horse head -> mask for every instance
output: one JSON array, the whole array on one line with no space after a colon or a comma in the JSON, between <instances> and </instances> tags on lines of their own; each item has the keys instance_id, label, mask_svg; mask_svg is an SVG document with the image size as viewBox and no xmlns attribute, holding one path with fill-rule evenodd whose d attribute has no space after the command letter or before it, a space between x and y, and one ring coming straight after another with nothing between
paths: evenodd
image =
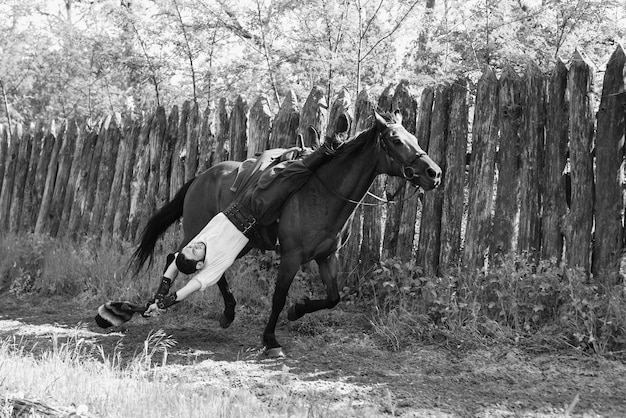
<instances>
[{"instance_id":1,"label":"horse head","mask_svg":"<svg viewBox=\"0 0 626 418\"><path fill-rule=\"evenodd\" d=\"M381 146L386 155L386 162L388 169L383 171L389 174L398 175L406 179L414 185L422 187L426 191L436 188L441 182L442 170L420 147L416 137L407 131L402 125L402 117L400 112L396 111L388 120L375 111L376 125Z\"/></svg>"}]
</instances>

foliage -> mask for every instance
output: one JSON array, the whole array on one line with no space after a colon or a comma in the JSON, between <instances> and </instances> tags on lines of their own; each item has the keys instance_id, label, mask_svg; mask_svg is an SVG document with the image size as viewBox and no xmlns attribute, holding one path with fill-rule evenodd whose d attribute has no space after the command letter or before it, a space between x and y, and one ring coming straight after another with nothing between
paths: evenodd
<instances>
[{"instance_id":1,"label":"foliage","mask_svg":"<svg viewBox=\"0 0 626 418\"><path fill-rule=\"evenodd\" d=\"M414 338L425 340L438 340L441 336L454 340L470 334L476 338L505 339L514 343L528 342L538 337L557 346L570 346L603 354L622 351L626 348L626 294L623 286L603 291L589 281L583 271L565 270L554 262L543 261L536 264L524 258L511 256L486 272L468 272L460 270L440 278L424 277L419 267L411 263L401 263L393 259L382 262L376 270L359 285L357 297L365 301L373 300L375 304L371 312L372 321L378 334L394 349L398 349Z\"/></svg>"},{"instance_id":2,"label":"foliage","mask_svg":"<svg viewBox=\"0 0 626 418\"><path fill-rule=\"evenodd\" d=\"M112 111L138 112L151 109L158 104L170 107L189 99L208 103L222 97L232 100L242 93L251 103L260 93L269 96L274 112L289 89L303 100L315 85L324 86L327 100L344 87L355 97L363 84L374 91L406 78L415 86L479 72L485 64L500 69L506 62L521 68L532 59L544 70L550 69L558 55L567 60L576 47L582 49L596 65L603 65L618 43L624 41L626 11L621 2L599 0L542 2L532 0L480 1L411 1L317 0L300 3L292 0L256 0L232 3L222 0L159 0L70 2L33 0L7 2L0 6L0 93L3 98L0 113L3 121L26 121L38 118L85 116L93 118Z\"/></svg>"},{"instance_id":3,"label":"foliage","mask_svg":"<svg viewBox=\"0 0 626 418\"><path fill-rule=\"evenodd\" d=\"M413 263L389 259L382 262L343 297L347 307L356 306L367 311L374 332L386 346L393 350L399 350L415 341L442 341L452 344L482 344L489 341L532 345L536 342L555 347L572 347L605 355L626 350L626 292L621 284L613 289L600 289L579 270L565 270L553 261L532 262L528 258L511 256L499 261L486 272L470 272L459 269L438 277L425 277L421 268ZM101 247L99 242L86 241L79 245L32 235L18 237L8 236L0 243L0 290L19 296L34 295L70 297L85 303L100 304L104 300L130 300L138 303L147 300L158 286L159 266L155 266L140 277L129 278L123 261L131 251L127 248ZM270 308L280 256L273 253L254 252L237 261L229 273L229 282L238 300L238 307L266 313ZM289 294L288 305L302 298L326 294L314 267L307 265L297 274ZM219 313L222 308L221 296L215 285L207 296L193 296L186 305L174 308ZM307 327L314 329L318 326L311 322L301 328L306 332Z\"/></svg>"}]
</instances>

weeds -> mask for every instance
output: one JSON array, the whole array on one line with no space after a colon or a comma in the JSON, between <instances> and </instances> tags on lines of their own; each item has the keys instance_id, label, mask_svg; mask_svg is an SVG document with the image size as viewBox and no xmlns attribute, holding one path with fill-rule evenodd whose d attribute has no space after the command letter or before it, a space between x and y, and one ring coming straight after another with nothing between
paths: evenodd
<instances>
[{"instance_id":1,"label":"weeds","mask_svg":"<svg viewBox=\"0 0 626 418\"><path fill-rule=\"evenodd\" d=\"M581 271L565 270L554 261L543 261L536 264L525 258L510 256L484 272L470 272L458 269L439 277L425 277L420 266L391 259L383 261L348 292L344 292L344 302L366 311L375 334L390 350L399 350L415 341L440 342L459 344L498 342L534 344L543 347L567 345L605 355L626 351L626 297L623 285L610 289L601 289ZM5 236L0 244L0 289L16 295L29 294L69 296L97 306L105 300L125 299L143 301L150 297L158 284L160 274L158 262L139 276L132 276L127 272L126 257L131 249L102 247L87 240L81 245L29 235L17 237ZM240 305L259 312L270 310L279 258L275 253L255 253L237 261L229 273L229 281ZM297 275L290 291L288 304L302 298L325 293L314 266L306 266ZM215 287L210 295L191 298L184 309L222 311L221 297ZM165 248L173 248L175 239L166 233L164 242L154 260L165 260ZM149 351L147 347L143 357L151 359L158 352L163 353L163 362L168 358L166 350ZM157 346L166 342L163 336L153 335ZM186 282L182 277L177 286ZM112 364L119 360L109 358Z\"/></svg>"},{"instance_id":2,"label":"weeds","mask_svg":"<svg viewBox=\"0 0 626 418\"><path fill-rule=\"evenodd\" d=\"M369 315L374 331L391 349L396 350L416 339L422 341L437 341L443 336L447 339L469 338L475 342L486 339L516 343L527 341L550 341L556 345L568 344L577 348L605 355L624 350L626 346L626 298L622 285L603 293L595 284L589 283L583 271L564 270L552 260L534 264L520 257L510 257L486 273L458 270L443 277L424 277L420 268L411 263L401 263L396 260L386 260L363 281L357 291L357 297L363 302L374 302Z\"/></svg>"}]
</instances>

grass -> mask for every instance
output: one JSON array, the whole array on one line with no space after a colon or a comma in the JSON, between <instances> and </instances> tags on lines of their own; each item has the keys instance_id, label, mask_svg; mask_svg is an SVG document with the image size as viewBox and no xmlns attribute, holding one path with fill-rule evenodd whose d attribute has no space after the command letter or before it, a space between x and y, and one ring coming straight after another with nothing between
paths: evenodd
<instances>
[{"instance_id":1,"label":"grass","mask_svg":"<svg viewBox=\"0 0 626 418\"><path fill-rule=\"evenodd\" d=\"M144 351L140 353L123 369L115 355L107 358L94 356L94 348L77 335L60 344L54 335L53 349L40 356L28 352L17 340L6 340L0 343L0 392L4 393L0 400L0 416L12 416L14 406L27 400L29 404L38 406L34 411L50 408L68 415L78 411L84 416L112 417L129 416L171 417L226 417L309 416L308 407L294 402L284 402L271 410L253 394L244 390L234 390L226 387L217 389L191 384L174 384L169 381L166 361L168 349L173 342L159 331L147 337ZM159 357L158 366L154 363L155 357Z\"/></svg>"},{"instance_id":2,"label":"grass","mask_svg":"<svg viewBox=\"0 0 626 418\"><path fill-rule=\"evenodd\" d=\"M504 344L536 351L572 349L604 356L625 358L626 349L626 296L623 285L604 293L580 271L569 271L553 262L533 263L521 258L511 257L486 272L453 271L441 277L425 277L418 266L392 259L384 261L345 292L338 314L346 310L359 310L369 321L369 336L379 348L394 351L403 350L413 345L434 343L466 348ZM277 389L273 402L261 402L252 392L223 388L217 390L209 387L168 381L167 354L173 343L167 336L159 332L149 335L141 352L132 360L123 362L115 353L108 355L79 337L79 332L65 342L54 341L53 350L42 354L29 351L16 340L0 342L0 394L0 415L14 405L15 399L35 399L53 405L80 407L86 404L93 415L114 417L128 415L163 417L176 416L332 416L330 411L319 411L294 399L283 389ZM155 256L155 264L136 277L127 271L128 258L133 249L126 247L100 247L99 243L86 241L79 244L29 235L0 238L0 292L17 296L42 295L71 299L78 304L96 306L104 301L126 299L137 303L148 300L158 285L166 252L161 249ZM238 299L239 308L244 307L252 313L268 313L279 259L274 253L255 253L236 262L229 274L229 281ZM288 304L302 297L325 294L319 280L307 280L316 273L316 266L308 265L298 273L291 289ZM304 335L322 339L334 326L332 316L311 315L290 326ZM176 310L220 313L222 301L216 286L203 295L194 295ZM166 235L162 248L174 248L174 238ZM176 282L174 289L185 283L183 277Z\"/></svg>"}]
</instances>

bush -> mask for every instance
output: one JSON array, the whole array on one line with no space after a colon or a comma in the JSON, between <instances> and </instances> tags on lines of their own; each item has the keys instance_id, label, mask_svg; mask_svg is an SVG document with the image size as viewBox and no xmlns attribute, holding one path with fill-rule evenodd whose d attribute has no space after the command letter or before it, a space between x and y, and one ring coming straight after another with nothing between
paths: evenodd
<instances>
[{"instance_id":1,"label":"bush","mask_svg":"<svg viewBox=\"0 0 626 418\"><path fill-rule=\"evenodd\" d=\"M504 339L516 343L537 339L558 346L566 345L605 354L626 349L626 297L622 285L603 293L588 280L583 271L565 270L553 261L545 261L535 264L526 258L510 256L486 272L455 271L442 277L425 277L418 266L393 259L383 261L370 275L362 280L356 292L361 301L370 302L370 318L376 332L392 349L398 349L416 338L422 341L432 341L443 336L449 340L490 338L496 340Z\"/></svg>"}]
</instances>

